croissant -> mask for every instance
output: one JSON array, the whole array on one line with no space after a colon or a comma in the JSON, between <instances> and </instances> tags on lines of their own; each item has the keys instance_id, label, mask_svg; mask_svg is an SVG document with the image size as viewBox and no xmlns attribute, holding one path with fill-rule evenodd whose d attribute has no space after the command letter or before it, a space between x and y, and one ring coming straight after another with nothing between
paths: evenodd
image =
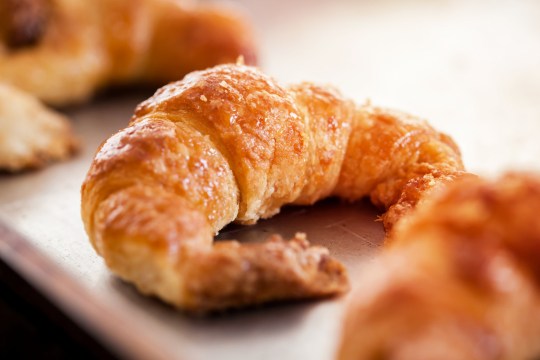
<instances>
[{"instance_id":1,"label":"croissant","mask_svg":"<svg viewBox=\"0 0 540 360\"><path fill-rule=\"evenodd\" d=\"M240 244L234 240L212 243L213 235L231 221L248 224L275 214L286 204L306 205L332 195L351 201L370 196L374 203L387 211L382 219L388 229L407 215L424 196L464 173L458 149L450 138L436 131L425 122L405 114L365 105L359 106L341 96L335 89L306 83L284 87L252 66L230 64L188 74L182 81L172 83L158 90L155 95L138 106L129 126L108 139L97 152L82 187L82 216L91 242L113 272L136 285L143 293L152 294L185 310L201 312L251 305L270 301L325 296L341 293L349 287L344 266L329 255L327 249L310 245L301 233L288 242L275 235L267 242L256 244Z\"/></svg>"},{"instance_id":2,"label":"croissant","mask_svg":"<svg viewBox=\"0 0 540 360\"><path fill-rule=\"evenodd\" d=\"M1 0L0 5L0 80L33 94L50 105L63 105L86 100L98 89L106 85L137 83L163 84L180 78L190 71L204 68L220 63L235 61L241 55L247 63L255 63L255 47L251 29L244 19L235 11L215 6L194 4L188 1L170 0Z\"/></svg>"},{"instance_id":3,"label":"croissant","mask_svg":"<svg viewBox=\"0 0 540 360\"><path fill-rule=\"evenodd\" d=\"M0 170L5 170L13 172L25 169L40 167L53 160L61 160L66 158L78 149L78 141L73 134L69 121L62 115L44 107L37 99L16 89L0 83Z\"/></svg>"},{"instance_id":4,"label":"croissant","mask_svg":"<svg viewBox=\"0 0 540 360\"><path fill-rule=\"evenodd\" d=\"M365 271L361 281L362 287L353 292L352 301L347 310L338 359L537 359L540 355L540 248L540 224L537 217L540 212L540 176L520 173L510 173L496 180L487 180L469 176L457 181L440 194L416 209L407 222L399 223L393 234L393 241L375 265Z\"/></svg>"}]
</instances>

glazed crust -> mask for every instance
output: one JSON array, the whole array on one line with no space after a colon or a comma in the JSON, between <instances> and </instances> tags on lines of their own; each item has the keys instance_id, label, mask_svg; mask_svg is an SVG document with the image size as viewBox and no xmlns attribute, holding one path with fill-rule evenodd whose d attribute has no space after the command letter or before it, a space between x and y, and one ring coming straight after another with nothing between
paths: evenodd
<instances>
[{"instance_id":1,"label":"glazed crust","mask_svg":"<svg viewBox=\"0 0 540 360\"><path fill-rule=\"evenodd\" d=\"M78 142L73 133L69 121L62 115L46 108L33 97L18 90L0 83L0 170L14 172L26 169L40 167L54 160L63 160L75 152L78 147Z\"/></svg>"},{"instance_id":2,"label":"glazed crust","mask_svg":"<svg viewBox=\"0 0 540 360\"><path fill-rule=\"evenodd\" d=\"M362 287L353 293L346 317L338 359L534 359L540 355L540 312L538 287L540 283L540 224L537 219L540 208L540 176L513 173L492 181L469 176L454 183L446 190L420 207L407 221L398 224L390 247L373 266L365 271L361 279Z\"/></svg>"},{"instance_id":3,"label":"glazed crust","mask_svg":"<svg viewBox=\"0 0 540 360\"><path fill-rule=\"evenodd\" d=\"M351 201L367 196L384 209L398 208L400 218L406 215L422 197L440 184L437 171L454 178L463 172L459 152L451 140L433 129L425 122L403 114L368 106L358 106L343 97L334 89L307 83L284 87L255 68L241 65L224 65L189 74L181 81L164 86L152 97L138 106L129 126L106 141L97 153L82 188L82 216L92 244L114 272L137 285L143 292L153 294L184 309L202 311L242 306L282 299L313 297L341 293L348 288L345 268L322 248L309 246L301 235L288 242L278 239L258 245L244 245L230 240L212 245L213 234L232 221L248 224L276 214L284 204L309 204L328 196L338 196ZM385 217L385 224L389 229L398 219L398 215ZM422 182L422 191L413 192L410 188Z\"/></svg>"},{"instance_id":4,"label":"glazed crust","mask_svg":"<svg viewBox=\"0 0 540 360\"><path fill-rule=\"evenodd\" d=\"M52 105L63 105L86 100L98 89L104 86L114 84L139 83L162 84L180 78L190 71L226 62L233 62L242 55L247 63L255 63L255 48L251 29L236 11L214 6L193 4L189 1L167 0L5 0L0 6L0 80L28 92Z\"/></svg>"}]
</instances>

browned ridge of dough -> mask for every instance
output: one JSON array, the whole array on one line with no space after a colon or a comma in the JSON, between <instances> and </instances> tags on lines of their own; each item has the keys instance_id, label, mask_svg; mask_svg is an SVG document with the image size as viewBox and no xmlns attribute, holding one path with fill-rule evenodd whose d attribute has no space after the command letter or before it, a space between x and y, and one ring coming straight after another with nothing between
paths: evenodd
<instances>
[{"instance_id":1,"label":"browned ridge of dough","mask_svg":"<svg viewBox=\"0 0 540 360\"><path fill-rule=\"evenodd\" d=\"M187 75L183 80L163 87L152 97L138 106L129 126L108 139L101 147L95 157L82 188L82 216L92 244L114 273L136 285L142 292L155 295L181 308L194 311L206 311L243 306L277 300L326 296L344 292L349 287L345 268L322 247L310 246L301 233L289 242L275 236L263 244L241 244L235 241L226 241L213 244L213 235L231 221L249 224L276 214L286 204L311 204L330 195L352 201L368 196L387 213L382 217L387 228L406 216L423 197L447 182L464 174L459 151L450 138L436 131L424 121L405 114L365 105L359 106L344 98L334 89L307 83L284 87L254 68L241 65L223 65Z\"/></svg>"},{"instance_id":2,"label":"browned ridge of dough","mask_svg":"<svg viewBox=\"0 0 540 360\"><path fill-rule=\"evenodd\" d=\"M241 55L247 64L256 63L256 51L252 28L237 11L220 6L195 4L190 1L168 0L1 0L0 5L0 80L34 95L49 104L62 105L85 101L99 89L107 85L140 83L161 85L180 78L189 72L222 63L233 62Z\"/></svg>"},{"instance_id":3,"label":"browned ridge of dough","mask_svg":"<svg viewBox=\"0 0 540 360\"><path fill-rule=\"evenodd\" d=\"M540 224L537 217L540 212L540 176L522 173L510 173L496 180L486 180L471 176L457 181L418 209L395 229L391 245L372 266L367 268L359 279L362 287L352 294L351 302L346 312L343 333L337 358L341 360L364 359L396 359L486 360L537 359L540 355Z\"/></svg>"}]
</instances>

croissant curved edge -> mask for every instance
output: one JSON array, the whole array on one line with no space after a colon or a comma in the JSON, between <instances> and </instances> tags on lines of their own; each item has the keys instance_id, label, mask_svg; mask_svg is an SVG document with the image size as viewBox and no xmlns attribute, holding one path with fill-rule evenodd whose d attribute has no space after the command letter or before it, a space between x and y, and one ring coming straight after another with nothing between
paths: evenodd
<instances>
[{"instance_id":1,"label":"croissant curved edge","mask_svg":"<svg viewBox=\"0 0 540 360\"><path fill-rule=\"evenodd\" d=\"M229 64L187 74L184 79L161 88L149 99L138 106L128 126L104 142L95 157L82 187L82 215L87 233L94 247L114 273L134 284L144 293L155 295L183 309L202 312L279 300L325 296L342 293L348 289L347 271L340 262L330 256L327 249L309 244L301 233L286 242L276 235L262 244L241 244L233 240L213 243L213 235L232 220L247 225L276 214L286 204L306 205L333 195L351 202L367 196L386 212L382 218L388 231L409 213L428 193L465 174L458 149L449 137L436 131L424 121L402 113L365 105L356 105L332 88L305 83L285 87L253 67Z\"/></svg>"}]
</instances>

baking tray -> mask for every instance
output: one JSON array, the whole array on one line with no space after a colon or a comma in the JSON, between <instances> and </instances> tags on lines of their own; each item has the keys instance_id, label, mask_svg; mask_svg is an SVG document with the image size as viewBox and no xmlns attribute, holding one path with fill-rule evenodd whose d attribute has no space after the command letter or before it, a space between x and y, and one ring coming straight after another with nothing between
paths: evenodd
<instances>
[{"instance_id":1,"label":"baking tray","mask_svg":"<svg viewBox=\"0 0 540 360\"><path fill-rule=\"evenodd\" d=\"M101 141L116 130L125 126L135 106L145 96L131 96L100 100L88 107L71 112L76 131L84 135L85 149L77 158L41 171L14 176L5 175L0 178L0 219L4 224L0 226L0 251L3 258L49 296L93 334L120 352L136 358L161 358L210 359L219 354L221 359L235 359L240 355L247 359L272 359L278 356L283 359L331 359L340 322L343 298L262 307L205 318L187 316L155 299L142 296L130 285L119 280L110 274L87 240L80 217L80 187L95 150ZM345 204L330 199L313 207L290 207L274 218L249 227L231 226L221 232L220 237L245 241L259 241L276 232L289 237L298 231L305 231L312 243L325 245L354 272L376 251L383 236L382 225L375 221L377 212L369 203Z\"/></svg>"},{"instance_id":2,"label":"baking tray","mask_svg":"<svg viewBox=\"0 0 540 360\"><path fill-rule=\"evenodd\" d=\"M408 110L428 118L436 127L453 135L463 150L466 164L472 171L483 174L494 174L510 168L540 170L540 143L534 135L540 131L540 30L537 19L540 14L540 3L533 1L510 2L424 1L289 1L283 4L268 0L240 1L254 17L261 44L262 65L268 72L284 82L309 80L336 85L359 102L369 97L375 103ZM13 176L0 174L0 256L83 327L117 351L129 358L175 359L332 359L336 347L346 297L317 301L279 304L203 318L189 317L157 300L139 295L133 288L112 276L90 246L81 223L79 189L97 146L110 135L127 124L135 105L150 94L109 94L90 104L67 111L84 142L84 149L76 158L39 171ZM324 245L349 268L353 287L361 287L355 276L377 253L384 235L380 223L376 222L377 211L368 203L348 204L328 200L314 206L286 208L280 215L250 227L228 227L220 236L247 241L258 241L275 232L288 236L303 230L313 243Z\"/></svg>"},{"instance_id":3,"label":"baking tray","mask_svg":"<svg viewBox=\"0 0 540 360\"><path fill-rule=\"evenodd\" d=\"M209 317L189 317L157 300L141 296L134 288L111 275L89 244L80 219L80 186L94 151L105 136L124 126L134 107L142 99L132 97L98 101L93 106L73 112L77 132L85 135L85 150L76 159L50 167L44 171L0 178L0 219L5 223L0 235L3 239L1 253L8 263L28 277L32 283L58 302L60 306L94 334L121 352L137 358L161 358L212 359L218 353L222 359L235 359L240 355L247 359L272 359L278 356L283 359L331 359L340 322L343 298L260 307ZM220 237L237 239L241 241L259 241L276 232L290 237L298 230L305 231L312 242L326 246L354 272L376 251L383 236L382 225L375 221L377 212L369 203L345 204L330 199L313 207L290 207L274 218L249 227L231 226L221 232Z\"/></svg>"}]
</instances>

